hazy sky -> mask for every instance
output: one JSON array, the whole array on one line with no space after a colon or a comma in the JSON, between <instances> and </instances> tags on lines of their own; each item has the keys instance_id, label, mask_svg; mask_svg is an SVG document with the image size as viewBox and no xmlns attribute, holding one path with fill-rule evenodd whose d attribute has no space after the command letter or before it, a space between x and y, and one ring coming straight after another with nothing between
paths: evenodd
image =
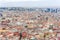
<instances>
[{"instance_id":1,"label":"hazy sky","mask_svg":"<svg viewBox=\"0 0 60 40\"><path fill-rule=\"evenodd\" d=\"M0 7L60 7L60 0L0 0Z\"/></svg>"}]
</instances>

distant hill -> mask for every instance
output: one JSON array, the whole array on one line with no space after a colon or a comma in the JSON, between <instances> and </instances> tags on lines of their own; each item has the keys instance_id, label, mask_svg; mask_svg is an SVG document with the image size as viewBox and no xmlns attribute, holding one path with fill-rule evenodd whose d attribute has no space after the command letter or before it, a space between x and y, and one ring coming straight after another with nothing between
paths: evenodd
<instances>
[{"instance_id":1,"label":"distant hill","mask_svg":"<svg viewBox=\"0 0 60 40\"><path fill-rule=\"evenodd\" d=\"M45 12L56 13L60 13L60 8L29 8L17 7L0 7L0 12L3 11L7 10L8 11L34 11Z\"/></svg>"}]
</instances>

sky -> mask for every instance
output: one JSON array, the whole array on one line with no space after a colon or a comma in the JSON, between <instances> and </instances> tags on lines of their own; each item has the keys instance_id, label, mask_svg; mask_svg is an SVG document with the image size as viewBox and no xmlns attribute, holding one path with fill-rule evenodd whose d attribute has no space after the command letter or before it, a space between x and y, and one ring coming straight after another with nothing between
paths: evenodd
<instances>
[{"instance_id":1,"label":"sky","mask_svg":"<svg viewBox=\"0 0 60 40\"><path fill-rule=\"evenodd\" d=\"M0 0L0 7L60 7L60 0Z\"/></svg>"}]
</instances>

